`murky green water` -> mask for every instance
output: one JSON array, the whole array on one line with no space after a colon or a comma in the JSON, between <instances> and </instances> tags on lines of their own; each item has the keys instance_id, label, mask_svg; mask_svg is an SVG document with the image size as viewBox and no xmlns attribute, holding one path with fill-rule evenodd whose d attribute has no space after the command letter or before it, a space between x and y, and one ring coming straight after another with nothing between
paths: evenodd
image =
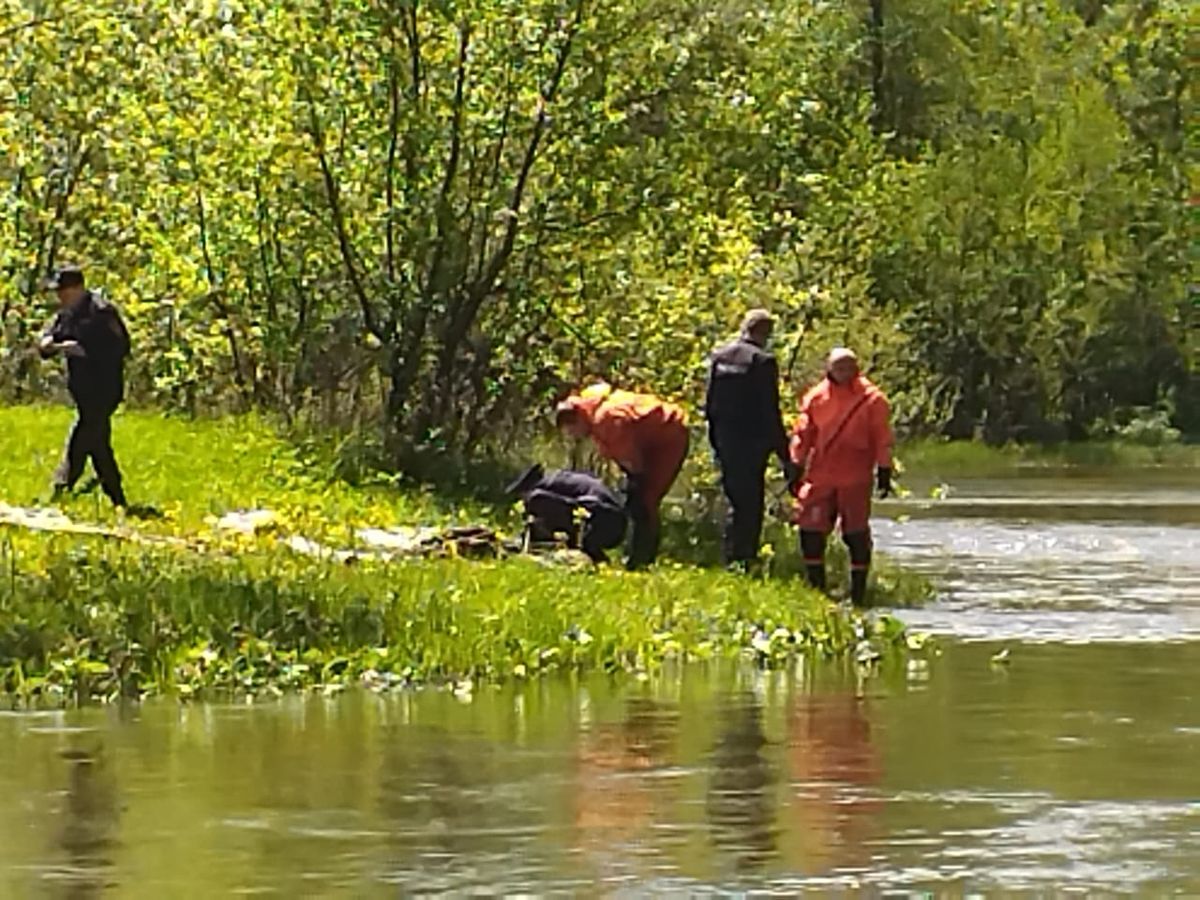
<instances>
[{"instance_id":1,"label":"murky green water","mask_svg":"<svg viewBox=\"0 0 1200 900\"><path fill-rule=\"evenodd\" d=\"M395 896L423 892L615 895L834 892L1053 890L1199 894L1200 871L1200 523L1177 511L1198 499L1185 490L1162 519L1143 501L1085 523L1064 515L924 518L879 523L879 545L936 577L945 588L937 604L902 615L945 636L944 653L925 668L895 666L864 682L840 665L765 674L732 666L688 668L641 683L601 679L479 690L469 699L435 691L394 697L294 698L266 705L180 707L171 702L61 713L0 714L0 897ZM1099 497L1060 487L1072 502ZM991 662L1002 646L1010 651L1007 665Z\"/></svg>"},{"instance_id":2,"label":"murky green water","mask_svg":"<svg viewBox=\"0 0 1200 900\"><path fill-rule=\"evenodd\" d=\"M1200 671L1200 645L1015 646L1007 668L989 664L994 645L951 645L928 673L893 671L859 686L850 672L822 669L812 676L695 669L645 685L543 683L520 690L483 691L466 702L445 693L282 702L264 707L177 707L163 702L137 709L0 717L0 894L7 896L215 896L238 892L357 896L444 890L511 892L657 893L699 889L903 887L935 890L1076 887L1200 891L1200 717L1194 676Z\"/></svg>"}]
</instances>

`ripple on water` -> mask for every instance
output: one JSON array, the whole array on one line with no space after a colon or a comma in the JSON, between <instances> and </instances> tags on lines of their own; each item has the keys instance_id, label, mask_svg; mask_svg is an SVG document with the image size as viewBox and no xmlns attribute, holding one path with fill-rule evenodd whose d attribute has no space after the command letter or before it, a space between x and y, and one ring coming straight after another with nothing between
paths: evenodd
<instances>
[{"instance_id":1,"label":"ripple on water","mask_svg":"<svg viewBox=\"0 0 1200 900\"><path fill-rule=\"evenodd\" d=\"M921 609L903 611L903 618L915 628L966 639L1049 641L1122 642L1200 641L1200 528L1157 524L1049 522L1009 522L968 519L896 521L884 519L874 524L879 547L909 568L932 577L942 592L939 600Z\"/></svg>"},{"instance_id":2,"label":"ripple on water","mask_svg":"<svg viewBox=\"0 0 1200 900\"><path fill-rule=\"evenodd\" d=\"M1048 886L1078 890L1143 890L1149 885L1169 882L1200 856L1200 802L1083 802L1067 804L1053 797L1033 795L932 795L909 792L892 797L892 803L911 802L975 806L983 813L987 807L1004 817L1000 824L931 831L909 829L874 842L880 864L872 868L849 867L815 877L784 876L770 880L769 888L780 892L855 888L910 889L916 886L955 885L961 889L1045 890Z\"/></svg>"}]
</instances>

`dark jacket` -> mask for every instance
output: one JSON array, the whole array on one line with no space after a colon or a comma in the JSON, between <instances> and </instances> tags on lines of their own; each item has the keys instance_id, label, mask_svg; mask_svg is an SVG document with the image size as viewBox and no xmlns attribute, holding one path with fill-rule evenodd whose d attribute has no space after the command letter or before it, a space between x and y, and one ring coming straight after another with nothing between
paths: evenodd
<instances>
[{"instance_id":1,"label":"dark jacket","mask_svg":"<svg viewBox=\"0 0 1200 900\"><path fill-rule=\"evenodd\" d=\"M596 562L604 561L607 550L620 545L627 527L627 518L621 498L596 477L582 472L563 470L543 475L534 482L528 482L524 503L527 515L531 517L529 536L536 541L556 540L558 535L567 535L567 546L580 548ZM576 514L578 509L585 509L588 514L581 523Z\"/></svg>"},{"instance_id":2,"label":"dark jacket","mask_svg":"<svg viewBox=\"0 0 1200 900\"><path fill-rule=\"evenodd\" d=\"M718 457L732 453L774 452L782 461L788 458L788 437L781 418L778 383L780 374L774 356L750 341L740 338L716 349L710 358L705 405L710 440Z\"/></svg>"},{"instance_id":3,"label":"dark jacket","mask_svg":"<svg viewBox=\"0 0 1200 900\"><path fill-rule=\"evenodd\" d=\"M545 474L534 484L531 490L542 490L559 496L591 510L605 509L624 513L624 504L620 496L598 478L587 473L568 470L559 470Z\"/></svg>"},{"instance_id":4,"label":"dark jacket","mask_svg":"<svg viewBox=\"0 0 1200 900\"><path fill-rule=\"evenodd\" d=\"M84 348L86 356L82 358L66 357L68 373L68 388L79 407L116 407L124 397L123 367L130 350L129 334L117 310L106 300L88 291L78 305L59 310L42 333L57 342L75 340Z\"/></svg>"}]
</instances>

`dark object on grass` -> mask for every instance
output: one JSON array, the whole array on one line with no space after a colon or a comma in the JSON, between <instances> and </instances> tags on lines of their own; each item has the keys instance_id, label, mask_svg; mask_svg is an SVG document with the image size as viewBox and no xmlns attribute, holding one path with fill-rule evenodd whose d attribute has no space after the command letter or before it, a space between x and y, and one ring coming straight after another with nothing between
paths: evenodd
<instances>
[{"instance_id":1,"label":"dark object on grass","mask_svg":"<svg viewBox=\"0 0 1200 900\"><path fill-rule=\"evenodd\" d=\"M456 555L469 558L493 558L499 555L502 549L499 538L494 531L484 526L460 526L447 528L439 534L423 541L421 545L423 555Z\"/></svg>"},{"instance_id":2,"label":"dark object on grass","mask_svg":"<svg viewBox=\"0 0 1200 900\"><path fill-rule=\"evenodd\" d=\"M608 550L621 545L627 526L627 516L621 498L598 478L588 473L568 470L545 472L541 464L535 464L524 471L508 488L508 494L522 498L527 519L526 544L547 544L564 543L569 548L581 550L595 562L606 561Z\"/></svg>"}]
</instances>

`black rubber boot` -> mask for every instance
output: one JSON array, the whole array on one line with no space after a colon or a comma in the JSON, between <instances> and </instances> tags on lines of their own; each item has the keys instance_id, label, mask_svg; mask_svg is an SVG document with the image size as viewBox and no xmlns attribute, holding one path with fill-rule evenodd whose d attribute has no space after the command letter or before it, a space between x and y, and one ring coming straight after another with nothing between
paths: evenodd
<instances>
[{"instance_id":1,"label":"black rubber boot","mask_svg":"<svg viewBox=\"0 0 1200 900\"><path fill-rule=\"evenodd\" d=\"M807 580L811 586L823 592L826 590L826 570L824 560L826 537L823 533L815 531L801 530L800 535L800 549L804 562Z\"/></svg>"},{"instance_id":2,"label":"black rubber boot","mask_svg":"<svg viewBox=\"0 0 1200 900\"><path fill-rule=\"evenodd\" d=\"M826 582L826 572L824 564L806 564L805 568L807 580L810 585L816 589L825 592L827 587Z\"/></svg>"},{"instance_id":3,"label":"black rubber boot","mask_svg":"<svg viewBox=\"0 0 1200 900\"><path fill-rule=\"evenodd\" d=\"M865 602L872 551L872 544L870 531L861 531L843 535L843 540L849 552L850 562L850 598L853 604L861 605Z\"/></svg>"},{"instance_id":4,"label":"black rubber boot","mask_svg":"<svg viewBox=\"0 0 1200 900\"><path fill-rule=\"evenodd\" d=\"M864 569L852 569L850 573L850 599L854 605L863 605L865 601L868 581L868 570Z\"/></svg>"}]
</instances>

